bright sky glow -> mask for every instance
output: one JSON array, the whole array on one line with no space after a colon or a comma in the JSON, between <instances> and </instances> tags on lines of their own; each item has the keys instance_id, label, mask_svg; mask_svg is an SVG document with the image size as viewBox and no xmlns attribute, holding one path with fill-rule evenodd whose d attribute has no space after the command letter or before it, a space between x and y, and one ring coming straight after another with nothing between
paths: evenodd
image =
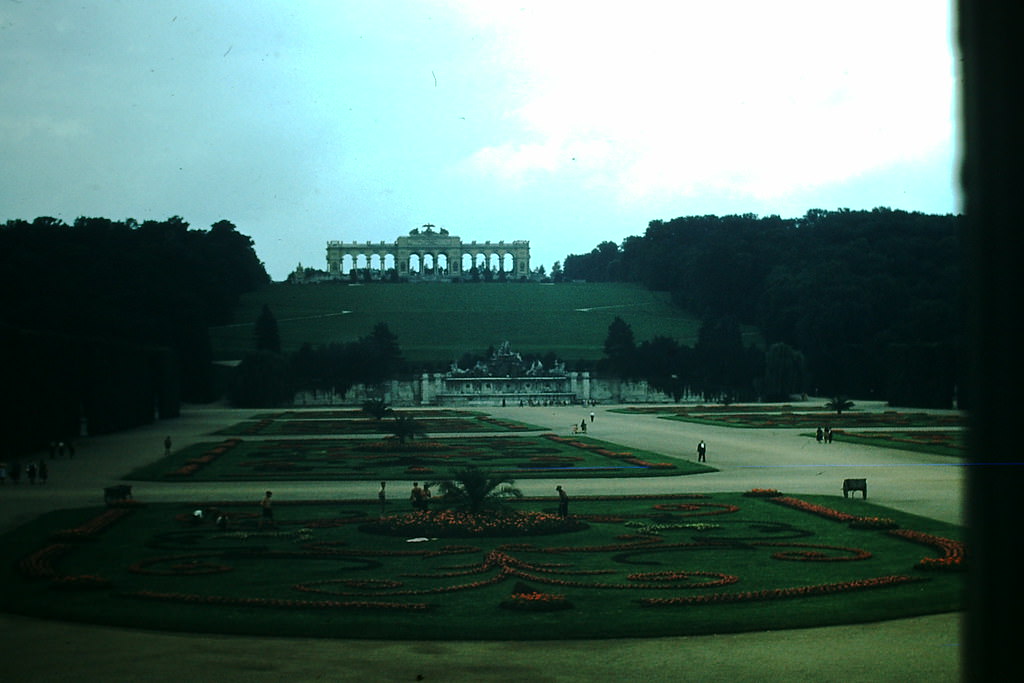
<instances>
[{"instance_id":1,"label":"bright sky glow","mask_svg":"<svg viewBox=\"0 0 1024 683\"><path fill-rule=\"evenodd\" d=\"M251 236L273 279L282 279L298 264L324 268L326 241L389 241L429 221L467 240L530 239L534 267L645 231L648 221L686 215L750 213L799 217L811 208L867 209L882 206L942 214L961 210L957 184L959 87L951 4L942 0L869 0L855 4L796 0L642 1L618 4L571 1L433 0L331 1L206 0L129 2L44 0L0 5L0 220L40 216L162 219L178 214L200 229L224 217Z\"/></svg>"}]
</instances>

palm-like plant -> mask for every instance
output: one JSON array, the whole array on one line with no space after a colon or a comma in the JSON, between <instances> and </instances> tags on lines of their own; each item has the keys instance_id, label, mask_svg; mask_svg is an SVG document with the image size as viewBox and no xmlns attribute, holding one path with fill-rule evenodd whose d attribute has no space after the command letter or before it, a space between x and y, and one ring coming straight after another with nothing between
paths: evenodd
<instances>
[{"instance_id":1,"label":"palm-like plant","mask_svg":"<svg viewBox=\"0 0 1024 683\"><path fill-rule=\"evenodd\" d=\"M830 410L836 410L837 415L841 415L843 411L852 408L855 404L844 396L839 395L829 400L824 407Z\"/></svg>"},{"instance_id":2,"label":"palm-like plant","mask_svg":"<svg viewBox=\"0 0 1024 683\"><path fill-rule=\"evenodd\" d=\"M392 435L398 438L400 444L404 444L406 440L414 440L415 436L425 437L427 435L421 424L411 417L406 415L397 415L394 419L388 423L388 429Z\"/></svg>"},{"instance_id":3,"label":"palm-like plant","mask_svg":"<svg viewBox=\"0 0 1024 683\"><path fill-rule=\"evenodd\" d=\"M444 497L445 505L466 510L472 513L478 513L488 509L501 508L503 500L513 497L522 497L522 491L514 486L515 480L506 477L496 476L472 466L467 467L454 471L448 479L436 482L436 487Z\"/></svg>"},{"instance_id":4,"label":"palm-like plant","mask_svg":"<svg viewBox=\"0 0 1024 683\"><path fill-rule=\"evenodd\" d=\"M393 412L392 410L383 399L368 399L362 403L362 411L379 421Z\"/></svg>"}]
</instances>

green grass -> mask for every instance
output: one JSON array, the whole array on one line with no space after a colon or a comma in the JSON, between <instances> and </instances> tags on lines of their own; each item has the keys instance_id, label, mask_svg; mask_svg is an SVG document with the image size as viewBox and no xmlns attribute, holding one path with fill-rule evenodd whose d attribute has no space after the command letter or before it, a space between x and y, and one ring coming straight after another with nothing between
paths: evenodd
<instances>
[{"instance_id":1,"label":"green grass","mask_svg":"<svg viewBox=\"0 0 1024 683\"><path fill-rule=\"evenodd\" d=\"M613 318L618 315L631 325L637 342L662 335L691 346L695 344L700 321L675 307L665 292L651 292L636 286L613 283L570 283L554 285L531 283L449 284L445 283L348 285L340 283L298 286L276 283L243 297L231 325L210 329L215 360L235 360L253 348L253 323L266 303L278 321L283 350L292 352L306 342L316 345L352 341L369 334L376 322L385 322L396 336L406 360L448 363L466 353L481 353L505 340L520 353L553 353L565 360L594 360L603 357L603 344ZM747 344L758 339L753 331L747 331Z\"/></svg>"},{"instance_id":2,"label":"green grass","mask_svg":"<svg viewBox=\"0 0 1024 683\"><path fill-rule=\"evenodd\" d=\"M132 471L128 479L187 482L192 481L248 481L307 480L324 481L414 479L442 479L452 470L471 465L516 479L557 476L590 478L595 477L674 476L717 471L705 465L673 459L638 449L626 449L594 438L547 436L476 436L408 441L404 446L391 439L282 439L248 441L236 438L192 445L156 462Z\"/></svg>"},{"instance_id":3,"label":"green grass","mask_svg":"<svg viewBox=\"0 0 1024 683\"><path fill-rule=\"evenodd\" d=\"M277 529L262 531L256 529L256 503L219 506L232 515L232 526L224 532L209 522L190 523L194 503L141 505L109 526L66 543L66 552L49 561L18 562L55 542L51 534L94 520L102 509L52 512L0 538L7 556L15 560L0 567L0 609L19 614L165 630L265 635L410 639L540 639L667 636L805 627L886 619L962 609L963 574L915 570L917 561L938 551L879 531L854 530L844 524L757 498L725 493L702 497L652 497L573 499L570 512L590 525L585 530L545 536L441 539L419 543L360 531L361 523L378 517L376 502L349 501L277 503ZM857 592L716 604L645 607L641 599L752 592L849 583L889 575L908 576L922 581ZM808 501L854 514L891 517L903 527L957 540L961 529L848 498L806 496ZM499 607L517 587L564 595L573 608L556 612L520 612ZM781 551L809 552L801 544L840 546L849 550L818 550L829 556L850 556L855 549L870 552L869 558L851 561L791 561L772 557ZM96 576L110 582L110 586L76 591L55 590L54 577ZM531 499L518 504L521 509L554 512L554 499ZM716 587L695 586L721 574L738 578L734 584ZM674 524L652 536L638 533L637 523ZM670 581L657 581L667 572L706 572ZM159 594L177 596L171 601L144 599ZM404 513L404 500L387 514Z\"/></svg>"},{"instance_id":4,"label":"green grass","mask_svg":"<svg viewBox=\"0 0 1024 683\"><path fill-rule=\"evenodd\" d=\"M360 410L324 410L320 411L291 411L258 415L253 419L236 423L214 432L223 435L253 436L316 435L323 436L386 433L387 427L392 418L386 416L382 421L369 417ZM498 419L479 412L448 410L420 410L416 411L402 411L400 415L413 417L427 434L450 433L507 432L540 431L548 428L508 419Z\"/></svg>"},{"instance_id":5,"label":"green grass","mask_svg":"<svg viewBox=\"0 0 1024 683\"><path fill-rule=\"evenodd\" d=\"M854 427L960 427L965 425L966 419L960 415L921 413L905 413L894 411L878 413L865 413L851 412L840 415L824 412L795 413L786 411L772 412L767 410L749 411L744 407L732 412L705 412L699 409L669 408L661 410L663 419L713 425L746 428L778 428L832 426L833 430Z\"/></svg>"},{"instance_id":6,"label":"green grass","mask_svg":"<svg viewBox=\"0 0 1024 683\"><path fill-rule=\"evenodd\" d=\"M939 455L966 458L968 454L965 432L960 431L896 431L852 433L846 430L833 432L835 441ZM813 433L806 436L814 437Z\"/></svg>"}]
</instances>

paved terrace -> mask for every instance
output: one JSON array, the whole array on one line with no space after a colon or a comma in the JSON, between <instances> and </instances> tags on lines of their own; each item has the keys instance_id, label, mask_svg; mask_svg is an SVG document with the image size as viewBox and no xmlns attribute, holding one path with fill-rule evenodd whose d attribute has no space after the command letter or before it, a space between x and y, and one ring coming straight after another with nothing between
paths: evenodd
<instances>
[{"instance_id":1,"label":"paved terrace","mask_svg":"<svg viewBox=\"0 0 1024 683\"><path fill-rule=\"evenodd\" d=\"M867 624L787 631L636 640L513 642L350 641L173 634L63 623L0 615L0 637L5 653L4 680L97 682L276 681L421 681L779 681L958 681L960 613ZM965 469L957 459L837 442L822 445L804 435L809 429L749 429L718 427L613 412L599 405L587 435L681 459L696 459L695 446L702 438L707 444L707 463L721 471L702 475L632 479L519 480L525 495L554 495L554 484L561 483L571 496L589 494L742 491L755 487L776 488L790 494L839 494L844 477L867 478L871 502L962 525ZM175 450L196 442L215 440L209 433L260 412L211 407L185 407L182 417L118 434L78 440L75 458L51 461L50 480L45 486L9 485L0 490L0 531L13 528L51 509L94 505L102 499L102 487L119 482L130 469L162 458L164 436L171 435ZM141 501L258 500L266 486L260 483L189 483L128 482ZM276 500L376 497L377 482L273 482ZM494 416L520 420L565 434L591 411L580 407L488 408ZM857 410L883 410L883 404L858 403ZM794 408L818 409L824 400L813 400ZM404 485L393 482L396 498Z\"/></svg>"}]
</instances>

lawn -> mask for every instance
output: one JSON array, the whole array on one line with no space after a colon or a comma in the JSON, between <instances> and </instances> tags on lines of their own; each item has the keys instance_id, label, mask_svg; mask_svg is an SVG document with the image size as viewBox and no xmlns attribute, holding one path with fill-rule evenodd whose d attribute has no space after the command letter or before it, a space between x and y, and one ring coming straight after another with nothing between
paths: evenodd
<instances>
[{"instance_id":1,"label":"lawn","mask_svg":"<svg viewBox=\"0 0 1024 683\"><path fill-rule=\"evenodd\" d=\"M700 321L675 308L666 292L652 292L634 285L611 283L567 283L556 285L533 283L448 284L442 283L349 285L342 283L296 286L278 283L244 295L234 314L234 323L210 329L215 360L239 359L253 347L253 325L265 302L277 319L283 350L291 353L307 341L314 346L353 341L368 334L376 323L385 322L396 336L406 360L448 363L466 353L479 353L508 340L514 350L524 354L552 352L564 360L595 360L604 357L603 345L613 318L618 315L630 324L638 342L662 335L691 346L696 342ZM759 340L753 328L744 328L747 344Z\"/></svg>"},{"instance_id":2,"label":"lawn","mask_svg":"<svg viewBox=\"0 0 1024 683\"><path fill-rule=\"evenodd\" d=\"M262 414L219 430L215 434L247 436L320 435L381 434L387 433L388 417L381 421L371 417L361 410L334 410L312 411L307 410ZM397 414L414 418L427 434L446 433L539 431L547 428L512 420L495 418L481 412L450 410L403 410Z\"/></svg>"},{"instance_id":3,"label":"lawn","mask_svg":"<svg viewBox=\"0 0 1024 683\"><path fill-rule=\"evenodd\" d=\"M410 514L455 519L448 512L408 513L404 500L382 510L376 501L278 502L275 527L257 528L256 503L159 504L58 511L37 519L0 539L12 562L0 567L0 609L14 613L87 622L193 632L390 639L541 639L668 636L805 627L895 618L963 609L963 549L957 527L879 507L865 501L832 497L758 497L726 494L573 498L567 523L554 516L555 499L526 499L513 504L513 512L542 521L546 534L476 531L463 521L447 522L451 536L417 539L384 533ZM225 512L231 519L226 529L211 520Z\"/></svg>"},{"instance_id":4,"label":"lawn","mask_svg":"<svg viewBox=\"0 0 1024 683\"><path fill-rule=\"evenodd\" d=\"M876 412L845 412L839 416L833 412L801 412L754 410L744 407L731 412L702 410L698 408L669 408L659 411L664 419L668 419L705 424L747 428L778 428L830 426L834 429L862 427L882 428L889 427L963 427L966 423L966 418L960 415L921 413L906 413L894 411Z\"/></svg>"},{"instance_id":5,"label":"lawn","mask_svg":"<svg viewBox=\"0 0 1024 683\"><path fill-rule=\"evenodd\" d=\"M846 430L833 430L833 436L836 441L942 455L965 458L969 455L965 432L958 430L935 431L931 430L853 432Z\"/></svg>"},{"instance_id":6,"label":"lawn","mask_svg":"<svg viewBox=\"0 0 1024 683\"><path fill-rule=\"evenodd\" d=\"M572 477L619 477L684 475L715 471L712 467L636 449L628 449L595 439L544 434L537 436L477 436L412 440L402 444L393 438L359 439L291 439L246 440L238 438L192 445L131 473L127 479L166 481L244 481L307 480L326 481L442 478L452 470L471 465L516 479L557 476Z\"/></svg>"}]
</instances>

